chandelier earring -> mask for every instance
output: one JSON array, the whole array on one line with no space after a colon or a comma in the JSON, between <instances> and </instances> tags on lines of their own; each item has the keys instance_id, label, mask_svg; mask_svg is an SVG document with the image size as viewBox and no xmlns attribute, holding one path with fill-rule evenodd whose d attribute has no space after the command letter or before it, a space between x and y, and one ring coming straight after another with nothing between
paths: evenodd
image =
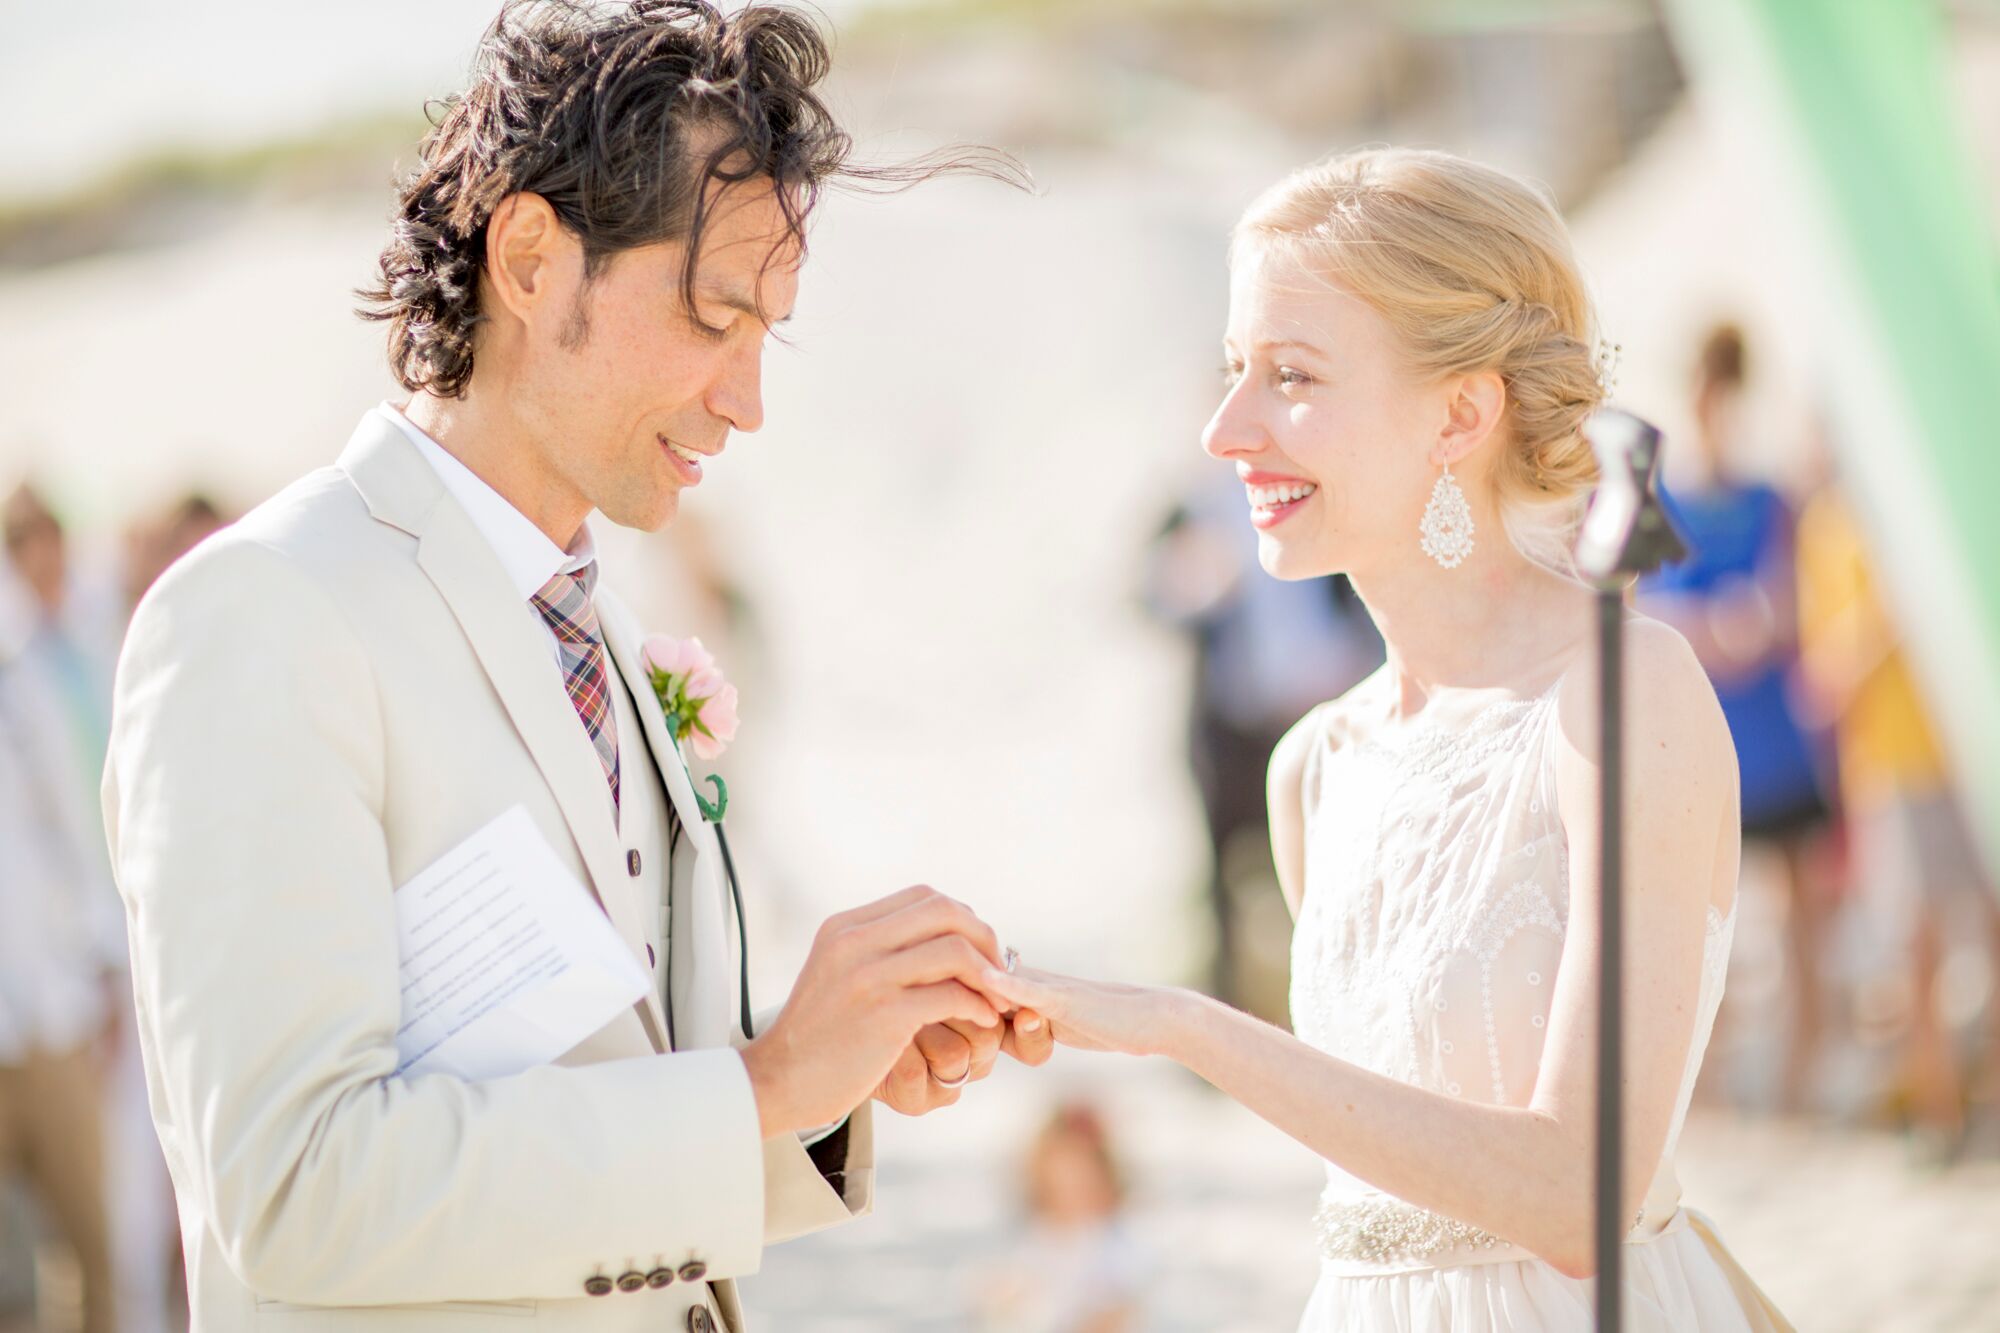
<instances>
[{"instance_id":1,"label":"chandelier earring","mask_svg":"<svg viewBox=\"0 0 2000 1333\"><path fill-rule=\"evenodd\" d=\"M1436 481L1420 525L1421 549L1444 569L1453 569L1460 565L1473 548L1474 526L1470 506L1463 490L1453 477L1447 461L1443 473Z\"/></svg>"}]
</instances>

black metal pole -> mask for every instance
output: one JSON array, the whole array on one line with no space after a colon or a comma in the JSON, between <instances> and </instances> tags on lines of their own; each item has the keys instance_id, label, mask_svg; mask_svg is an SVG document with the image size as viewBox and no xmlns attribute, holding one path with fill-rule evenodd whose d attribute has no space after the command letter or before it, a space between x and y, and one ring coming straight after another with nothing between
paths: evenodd
<instances>
[{"instance_id":1,"label":"black metal pole","mask_svg":"<svg viewBox=\"0 0 2000 1333\"><path fill-rule=\"evenodd\" d=\"M1596 1308L1599 1333L1618 1333L1622 1325L1622 1154L1622 934L1622 625L1625 607L1621 588L1605 586L1597 591L1601 758L1600 811L1600 990L1596 1156Z\"/></svg>"},{"instance_id":2,"label":"black metal pole","mask_svg":"<svg viewBox=\"0 0 2000 1333\"><path fill-rule=\"evenodd\" d=\"M1622 1261L1627 1212L1622 1190L1623 1032L1623 715L1622 682L1624 595L1633 578L1686 554L1653 489L1662 437L1655 427L1619 409L1602 409L1592 416L1584 429L1599 463L1600 480L1576 547L1577 567L1596 589L1599 673L1600 811L1600 977L1594 1231L1598 1333L1618 1333L1622 1326Z\"/></svg>"}]
</instances>

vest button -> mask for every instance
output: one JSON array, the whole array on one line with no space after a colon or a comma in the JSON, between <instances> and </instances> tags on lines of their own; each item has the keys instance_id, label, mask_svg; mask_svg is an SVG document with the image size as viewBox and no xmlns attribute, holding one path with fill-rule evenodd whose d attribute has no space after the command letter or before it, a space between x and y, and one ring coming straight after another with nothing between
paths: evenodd
<instances>
[{"instance_id":1,"label":"vest button","mask_svg":"<svg viewBox=\"0 0 2000 1333\"><path fill-rule=\"evenodd\" d=\"M662 1266L653 1270L647 1274L647 1284L650 1288L658 1289L670 1286L676 1279L675 1271L669 1267Z\"/></svg>"},{"instance_id":2,"label":"vest button","mask_svg":"<svg viewBox=\"0 0 2000 1333\"><path fill-rule=\"evenodd\" d=\"M707 1271L706 1264L698 1260L686 1263L679 1269L679 1275L682 1280L688 1282L700 1281L705 1275Z\"/></svg>"},{"instance_id":3,"label":"vest button","mask_svg":"<svg viewBox=\"0 0 2000 1333\"><path fill-rule=\"evenodd\" d=\"M614 1283L610 1277L600 1274L590 1277L584 1284L584 1289L588 1295L595 1297L607 1295L614 1289Z\"/></svg>"},{"instance_id":4,"label":"vest button","mask_svg":"<svg viewBox=\"0 0 2000 1333\"><path fill-rule=\"evenodd\" d=\"M637 877L641 874L642 866L642 860L640 852L636 849L630 849L627 856L627 867L630 876Z\"/></svg>"},{"instance_id":5,"label":"vest button","mask_svg":"<svg viewBox=\"0 0 2000 1333\"><path fill-rule=\"evenodd\" d=\"M626 1293L636 1292L646 1286L646 1276L638 1271L628 1271L619 1277L616 1284L619 1290Z\"/></svg>"},{"instance_id":6,"label":"vest button","mask_svg":"<svg viewBox=\"0 0 2000 1333\"><path fill-rule=\"evenodd\" d=\"M705 1306L698 1306L688 1311L687 1326L689 1333L714 1333L716 1326L712 1317Z\"/></svg>"}]
</instances>

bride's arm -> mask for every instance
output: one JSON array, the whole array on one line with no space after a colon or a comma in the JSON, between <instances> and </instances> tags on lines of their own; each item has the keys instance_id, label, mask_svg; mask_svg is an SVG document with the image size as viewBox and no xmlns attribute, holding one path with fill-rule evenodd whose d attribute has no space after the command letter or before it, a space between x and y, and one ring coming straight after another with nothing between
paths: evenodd
<instances>
[{"instance_id":1,"label":"bride's arm","mask_svg":"<svg viewBox=\"0 0 2000 1333\"><path fill-rule=\"evenodd\" d=\"M1070 982L1031 974L995 988L1050 1015L1059 1039L1175 1058L1317 1153L1388 1193L1521 1243L1567 1274L1591 1272L1598 885L1594 672L1564 684L1560 705L1559 803L1570 847L1571 909L1538 1081L1526 1108L1494 1107L1437 1094L1371 1073L1315 1050L1275 1028L1191 992ZM1663 1148L1695 1019L1708 905L1712 891L1735 874L1737 797L1733 748L1712 691L1684 640L1657 622L1635 621L1629 627L1627 778L1626 1201L1634 1215Z\"/></svg>"}]
</instances>

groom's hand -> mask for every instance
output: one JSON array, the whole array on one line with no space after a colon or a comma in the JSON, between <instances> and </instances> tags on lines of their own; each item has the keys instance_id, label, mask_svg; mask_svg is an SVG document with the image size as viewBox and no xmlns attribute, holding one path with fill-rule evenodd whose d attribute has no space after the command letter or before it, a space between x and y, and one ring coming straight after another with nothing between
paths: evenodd
<instances>
[{"instance_id":1,"label":"groom's hand","mask_svg":"<svg viewBox=\"0 0 2000 1333\"><path fill-rule=\"evenodd\" d=\"M962 1094L962 1084L984 1079L991 1071L1000 1051L1003 1026L984 1027L956 1019L926 1026L917 1033L875 1092L876 1099L902 1114L914 1117L957 1102Z\"/></svg>"},{"instance_id":2,"label":"groom's hand","mask_svg":"<svg viewBox=\"0 0 2000 1333\"><path fill-rule=\"evenodd\" d=\"M1002 1052L1029 1066L1039 1066L1049 1059L1055 1043L1050 1025L1034 1011L1023 1009L1008 1015L1001 1027L987 1028L956 1021L934 1024L920 1031L877 1090L876 1098L903 1115L916 1116L956 1103L964 1091L960 1083L975 1083L988 1077Z\"/></svg>"},{"instance_id":3,"label":"groom's hand","mask_svg":"<svg viewBox=\"0 0 2000 1333\"><path fill-rule=\"evenodd\" d=\"M772 1025L742 1049L765 1138L837 1121L874 1093L913 1050L919 1033L938 1024L953 1023L961 1032L987 1030L997 1047L1002 1018L982 990L985 971L1001 961L995 934L964 905L921 885L826 920L784 1007Z\"/></svg>"}]
</instances>

